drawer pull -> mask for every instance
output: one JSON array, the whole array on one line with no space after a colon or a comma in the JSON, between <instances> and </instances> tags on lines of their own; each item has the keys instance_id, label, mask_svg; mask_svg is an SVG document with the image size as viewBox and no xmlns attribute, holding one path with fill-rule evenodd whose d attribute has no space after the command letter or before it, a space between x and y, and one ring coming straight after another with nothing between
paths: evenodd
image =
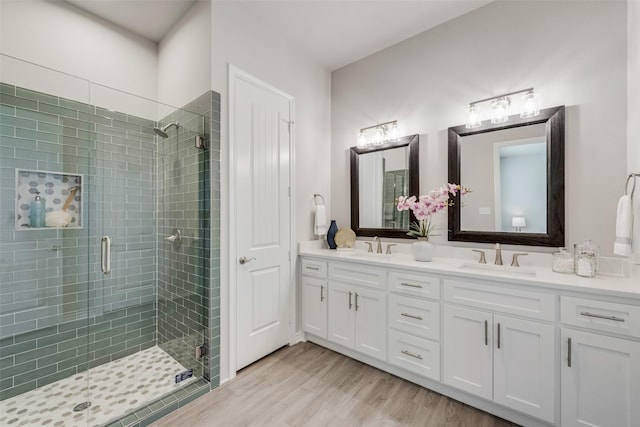
<instances>
[{"instance_id":1,"label":"drawer pull","mask_svg":"<svg viewBox=\"0 0 640 427\"><path fill-rule=\"evenodd\" d=\"M308 270L319 271L319 267L306 266L307 271Z\"/></svg>"},{"instance_id":2,"label":"drawer pull","mask_svg":"<svg viewBox=\"0 0 640 427\"><path fill-rule=\"evenodd\" d=\"M419 354L417 355L412 353L407 350L401 350L401 353L406 355L417 359L422 360L422 356Z\"/></svg>"},{"instance_id":3,"label":"drawer pull","mask_svg":"<svg viewBox=\"0 0 640 427\"><path fill-rule=\"evenodd\" d=\"M400 284L403 286L405 286L417 288L423 288L423 286L419 284L415 284L403 282Z\"/></svg>"},{"instance_id":4,"label":"drawer pull","mask_svg":"<svg viewBox=\"0 0 640 427\"><path fill-rule=\"evenodd\" d=\"M620 322L624 322L625 320L626 319L615 317L617 316L609 316L591 313L589 312L580 312L580 315L584 316L589 317L599 318L609 320Z\"/></svg>"},{"instance_id":5,"label":"drawer pull","mask_svg":"<svg viewBox=\"0 0 640 427\"><path fill-rule=\"evenodd\" d=\"M407 313L401 313L401 317L402 316L418 320L423 320L423 318L419 316L412 315Z\"/></svg>"}]
</instances>

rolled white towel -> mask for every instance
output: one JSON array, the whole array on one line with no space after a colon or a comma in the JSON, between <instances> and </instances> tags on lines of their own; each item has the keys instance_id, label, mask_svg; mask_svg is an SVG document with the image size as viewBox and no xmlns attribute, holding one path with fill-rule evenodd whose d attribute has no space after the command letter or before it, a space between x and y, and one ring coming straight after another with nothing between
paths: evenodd
<instances>
[{"instance_id":1,"label":"rolled white towel","mask_svg":"<svg viewBox=\"0 0 640 427\"><path fill-rule=\"evenodd\" d=\"M631 255L631 240L633 225L632 201L630 196L624 195L619 200L617 209L616 224L616 238L614 246L614 253L618 255L627 256Z\"/></svg>"},{"instance_id":2,"label":"rolled white towel","mask_svg":"<svg viewBox=\"0 0 640 427\"><path fill-rule=\"evenodd\" d=\"M315 217L314 226L314 232L317 236L321 236L327 234L328 228L326 217L326 210L324 205L316 205Z\"/></svg>"}]
</instances>

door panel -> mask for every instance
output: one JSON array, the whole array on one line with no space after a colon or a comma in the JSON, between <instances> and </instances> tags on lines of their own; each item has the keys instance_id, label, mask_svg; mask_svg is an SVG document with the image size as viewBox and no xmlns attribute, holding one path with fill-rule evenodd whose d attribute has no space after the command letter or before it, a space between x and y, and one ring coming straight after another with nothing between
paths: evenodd
<instances>
[{"instance_id":1,"label":"door panel","mask_svg":"<svg viewBox=\"0 0 640 427\"><path fill-rule=\"evenodd\" d=\"M236 74L234 81L233 119L232 130L235 145L236 217L237 259L246 258L247 263L237 263L236 278L236 337L237 347L236 368L240 369L289 342L290 240L290 207L289 190L290 162L289 158L291 99L260 82L247 76Z\"/></svg>"},{"instance_id":2,"label":"door panel","mask_svg":"<svg viewBox=\"0 0 640 427\"><path fill-rule=\"evenodd\" d=\"M328 339L349 348L354 348L355 344L355 312L353 304L354 300L353 287L348 285L344 285L337 282L331 282L329 285L329 300L328 305L329 309L328 316Z\"/></svg>"},{"instance_id":3,"label":"door panel","mask_svg":"<svg viewBox=\"0 0 640 427\"><path fill-rule=\"evenodd\" d=\"M494 401L523 412L550 422L554 422L555 382L555 363L554 326L496 315L494 315L494 329L495 333L500 329L499 339L495 334L494 356Z\"/></svg>"},{"instance_id":4,"label":"door panel","mask_svg":"<svg viewBox=\"0 0 640 427\"><path fill-rule=\"evenodd\" d=\"M327 338L327 291L326 281L308 277L302 277L302 329L306 332L316 335L322 338Z\"/></svg>"},{"instance_id":5,"label":"door panel","mask_svg":"<svg viewBox=\"0 0 640 427\"><path fill-rule=\"evenodd\" d=\"M356 326L355 330L356 344L355 348L359 351L382 360L386 359L386 292L365 289L357 287L355 290L354 306L356 318Z\"/></svg>"},{"instance_id":6,"label":"door panel","mask_svg":"<svg viewBox=\"0 0 640 427\"><path fill-rule=\"evenodd\" d=\"M563 347L562 352L561 384L563 408L562 413L562 426L567 427L582 426L615 427L629 427L636 426L640 416L640 343L585 332L563 329L562 334ZM568 342L571 338L571 366L568 366Z\"/></svg>"},{"instance_id":7,"label":"door panel","mask_svg":"<svg viewBox=\"0 0 640 427\"><path fill-rule=\"evenodd\" d=\"M492 331L492 315L485 312L452 306L444 305L443 364L443 382L468 392L492 400L493 394Z\"/></svg>"}]
</instances>

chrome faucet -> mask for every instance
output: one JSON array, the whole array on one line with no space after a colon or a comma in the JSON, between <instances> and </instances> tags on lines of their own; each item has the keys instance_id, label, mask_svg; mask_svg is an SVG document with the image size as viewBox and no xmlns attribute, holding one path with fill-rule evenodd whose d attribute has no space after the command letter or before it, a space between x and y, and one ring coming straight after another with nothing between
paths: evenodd
<instances>
[{"instance_id":1,"label":"chrome faucet","mask_svg":"<svg viewBox=\"0 0 640 427\"><path fill-rule=\"evenodd\" d=\"M381 240L378 236L374 236L376 237L373 237L372 242L375 243L377 242L377 246L376 253L382 254L382 245Z\"/></svg>"},{"instance_id":2,"label":"chrome faucet","mask_svg":"<svg viewBox=\"0 0 640 427\"><path fill-rule=\"evenodd\" d=\"M503 265L501 250L501 246L500 243L496 243L495 248L496 253L495 260L495 265Z\"/></svg>"}]
</instances>

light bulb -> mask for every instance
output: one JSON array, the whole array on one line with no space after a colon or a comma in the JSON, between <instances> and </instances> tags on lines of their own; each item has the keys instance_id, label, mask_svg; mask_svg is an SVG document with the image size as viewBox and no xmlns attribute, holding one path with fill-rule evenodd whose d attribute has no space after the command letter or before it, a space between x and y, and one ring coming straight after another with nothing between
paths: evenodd
<instances>
[{"instance_id":1,"label":"light bulb","mask_svg":"<svg viewBox=\"0 0 640 427\"><path fill-rule=\"evenodd\" d=\"M470 129L476 128L481 126L481 121L479 117L478 107L474 104L473 104L469 106L468 117L468 119L465 128Z\"/></svg>"},{"instance_id":2,"label":"light bulb","mask_svg":"<svg viewBox=\"0 0 640 427\"><path fill-rule=\"evenodd\" d=\"M399 135L399 130L397 122L394 122L391 126L389 133L389 139L392 141L394 141L398 139Z\"/></svg>"},{"instance_id":3,"label":"light bulb","mask_svg":"<svg viewBox=\"0 0 640 427\"><path fill-rule=\"evenodd\" d=\"M535 117L539 115L539 110L537 107L536 102L535 95L533 91L529 91L524 95L523 100L523 107L521 115L522 118L530 118Z\"/></svg>"},{"instance_id":4,"label":"light bulb","mask_svg":"<svg viewBox=\"0 0 640 427\"><path fill-rule=\"evenodd\" d=\"M369 144L366 136L364 132L360 132L358 136L357 143L357 148L358 148L362 149L367 147Z\"/></svg>"},{"instance_id":5,"label":"light bulb","mask_svg":"<svg viewBox=\"0 0 640 427\"><path fill-rule=\"evenodd\" d=\"M508 109L509 107L509 100L505 96L500 98L496 99L491 102L492 114L491 123L495 124L507 122L509 119Z\"/></svg>"},{"instance_id":6,"label":"light bulb","mask_svg":"<svg viewBox=\"0 0 640 427\"><path fill-rule=\"evenodd\" d=\"M384 141L384 137L382 129L378 126L375 130L373 137L373 145L376 146L383 145Z\"/></svg>"}]
</instances>

